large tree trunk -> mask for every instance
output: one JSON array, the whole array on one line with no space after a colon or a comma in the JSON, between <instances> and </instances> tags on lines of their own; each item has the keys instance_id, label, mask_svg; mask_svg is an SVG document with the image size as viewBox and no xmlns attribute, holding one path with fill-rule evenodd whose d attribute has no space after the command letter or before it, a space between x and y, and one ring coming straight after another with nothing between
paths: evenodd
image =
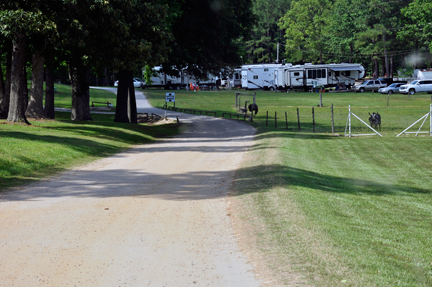
<instances>
[{"instance_id":1,"label":"large tree trunk","mask_svg":"<svg viewBox=\"0 0 432 287\"><path fill-rule=\"evenodd\" d=\"M27 108L26 112L26 116L30 118L34 118L38 119L43 118L44 114L43 105L43 78L44 62L44 58L38 53L32 55L32 83L30 97Z\"/></svg>"},{"instance_id":2,"label":"large tree trunk","mask_svg":"<svg viewBox=\"0 0 432 287\"><path fill-rule=\"evenodd\" d=\"M12 46L9 47L7 54L6 68L5 89L4 96L3 96L0 107L0 118L7 118L9 110L10 101L11 81L11 76L12 56Z\"/></svg>"},{"instance_id":3,"label":"large tree trunk","mask_svg":"<svg viewBox=\"0 0 432 287\"><path fill-rule=\"evenodd\" d=\"M116 112L114 121L116 122L133 123L137 123L137 111L136 104L135 91L133 85L133 71L121 70L118 75L118 81L119 81L117 93Z\"/></svg>"},{"instance_id":4,"label":"large tree trunk","mask_svg":"<svg viewBox=\"0 0 432 287\"><path fill-rule=\"evenodd\" d=\"M8 116L7 121L14 122L20 122L30 124L27 120L25 114L26 105L27 99L25 91L26 91L26 80L24 71L25 61L25 48L26 36L19 33L15 33L13 41L12 64L11 79L11 83L10 104Z\"/></svg>"},{"instance_id":5,"label":"large tree trunk","mask_svg":"<svg viewBox=\"0 0 432 287\"><path fill-rule=\"evenodd\" d=\"M90 98L89 92L88 73L88 69L82 66L80 67L73 67L71 65L69 70L72 92L72 105L71 120L92 120L90 113L90 106L89 102Z\"/></svg>"},{"instance_id":6,"label":"large tree trunk","mask_svg":"<svg viewBox=\"0 0 432 287\"><path fill-rule=\"evenodd\" d=\"M116 107L115 117L114 121L117 122L122 122L126 123L129 122L128 111L128 92L129 94L128 87L128 71L124 70L120 70L118 74L118 79L119 83L118 84L117 94Z\"/></svg>"},{"instance_id":7,"label":"large tree trunk","mask_svg":"<svg viewBox=\"0 0 432 287\"><path fill-rule=\"evenodd\" d=\"M45 99L44 116L48 119L54 119L55 117L54 102L54 71L53 58L51 57L47 58L46 65L46 82Z\"/></svg>"},{"instance_id":8,"label":"large tree trunk","mask_svg":"<svg viewBox=\"0 0 432 287\"><path fill-rule=\"evenodd\" d=\"M129 89L128 98L128 118L130 123L137 123L137 110L135 93L135 89L133 83L133 72L129 70L128 91Z\"/></svg>"},{"instance_id":9,"label":"large tree trunk","mask_svg":"<svg viewBox=\"0 0 432 287\"><path fill-rule=\"evenodd\" d=\"M0 109L1 111L2 102L4 101L5 95L5 83L2 69L0 68ZM1 67L1 61L0 63L0 67Z\"/></svg>"}]
</instances>

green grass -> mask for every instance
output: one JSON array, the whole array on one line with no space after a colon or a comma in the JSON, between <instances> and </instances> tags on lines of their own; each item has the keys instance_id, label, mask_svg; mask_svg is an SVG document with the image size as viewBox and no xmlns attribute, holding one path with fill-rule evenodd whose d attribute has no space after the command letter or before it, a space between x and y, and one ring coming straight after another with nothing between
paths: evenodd
<instances>
[{"instance_id":1,"label":"green grass","mask_svg":"<svg viewBox=\"0 0 432 287\"><path fill-rule=\"evenodd\" d=\"M387 109L387 96L378 94L333 93L324 95L324 111L318 121L321 133L311 133L310 126L302 132L266 126L262 116L257 118L254 124L258 129L255 144L246 155L246 159L237 173L234 188L235 200L240 202L240 213L244 223L254 229L256 242L274 275L287 285L292 285L290 274L301 274L300 283L316 286L432 286L432 194L432 155L430 151L431 137L394 137L399 132L429 111L430 98L427 94L410 97L394 94ZM343 115L343 124L338 128L344 130L347 114L347 104L352 105L354 113L367 121L367 112L378 111L383 117L382 137L369 137L349 138L330 135L330 116L328 107L332 102ZM292 111L298 107L305 110L318 103L318 94L302 93L285 94L257 91L257 102L261 111ZM176 107L233 112L234 92L176 93ZM160 91L144 91L154 104L162 107L164 93ZM362 132L367 130L359 125L354 127L355 131Z\"/></svg>"},{"instance_id":2,"label":"green grass","mask_svg":"<svg viewBox=\"0 0 432 287\"><path fill-rule=\"evenodd\" d=\"M92 114L93 121L79 122L70 121L70 113L56 113L56 120L31 121L31 125L9 124L4 120L0 120L0 190L19 185L48 176L76 165L91 161L95 159L112 155L133 145L149 143L162 137L178 134L178 125L167 125L149 126L142 124L135 124L113 123L114 115ZM62 96L56 97L57 102L66 101L67 93L63 92L68 87L62 87L59 91ZM111 96L109 94L100 96L104 98Z\"/></svg>"},{"instance_id":3,"label":"green grass","mask_svg":"<svg viewBox=\"0 0 432 287\"><path fill-rule=\"evenodd\" d=\"M71 86L67 85L59 84L54 84L57 90L55 94L55 106L63 108L71 108ZM116 102L116 94L107 91L96 89L90 89L90 106L92 102L109 102L113 104L113 108L115 108ZM99 104L95 106L105 106L100 104Z\"/></svg>"},{"instance_id":4,"label":"green grass","mask_svg":"<svg viewBox=\"0 0 432 287\"><path fill-rule=\"evenodd\" d=\"M367 123L369 117L368 113L379 112L382 118L382 133L389 136L395 136L428 112L431 101L430 95L424 94L417 94L410 98L406 95L396 94L390 96L389 107L387 107L387 95L376 93L323 93L323 107L317 107L319 100L319 93L280 93L261 91L257 91L257 103L259 107L259 113L254 119L254 126L275 129L275 111L277 115L277 129L286 129L285 112L287 112L288 131L298 132L297 107L299 111L301 132L313 132L312 107L314 107L315 119L315 132L326 133L331 133L331 105L334 104L335 133L344 133L348 115L348 108L350 104L353 112ZM235 90L231 91L204 91L196 92L176 91L176 107L183 108L204 110L217 112L217 116L221 117L223 112L235 113ZM144 90L153 106L160 107L164 105L166 91L154 90ZM368 133L373 132L356 119L352 119L352 133ZM240 95L241 101L251 100L252 96ZM251 95L253 91L238 90L242 93ZM267 111L269 116L266 127L266 117Z\"/></svg>"}]
</instances>

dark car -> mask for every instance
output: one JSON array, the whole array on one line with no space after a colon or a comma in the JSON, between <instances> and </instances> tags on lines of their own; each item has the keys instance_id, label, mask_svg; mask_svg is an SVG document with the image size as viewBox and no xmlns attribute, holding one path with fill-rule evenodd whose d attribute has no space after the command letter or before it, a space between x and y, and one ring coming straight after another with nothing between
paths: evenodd
<instances>
[{"instance_id":1,"label":"dark car","mask_svg":"<svg viewBox=\"0 0 432 287\"><path fill-rule=\"evenodd\" d=\"M393 78L383 77L381 78L376 79L379 80L382 82L383 82L387 83L387 87L388 86L394 83L394 82Z\"/></svg>"}]
</instances>

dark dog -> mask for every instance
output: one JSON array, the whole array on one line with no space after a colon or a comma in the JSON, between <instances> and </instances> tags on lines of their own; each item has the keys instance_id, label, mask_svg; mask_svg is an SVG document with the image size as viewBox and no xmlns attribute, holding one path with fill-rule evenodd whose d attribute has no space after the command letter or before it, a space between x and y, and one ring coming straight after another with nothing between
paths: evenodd
<instances>
[{"instance_id":1,"label":"dark dog","mask_svg":"<svg viewBox=\"0 0 432 287\"><path fill-rule=\"evenodd\" d=\"M258 110L258 106L255 104L250 104L248 107L249 110L252 114L254 110L255 111L255 115L257 114Z\"/></svg>"},{"instance_id":2,"label":"dark dog","mask_svg":"<svg viewBox=\"0 0 432 287\"><path fill-rule=\"evenodd\" d=\"M369 120L370 126L376 129L379 125L379 128L381 128L381 117L379 113L377 113L373 112L371 115L369 112L370 117Z\"/></svg>"}]
</instances>

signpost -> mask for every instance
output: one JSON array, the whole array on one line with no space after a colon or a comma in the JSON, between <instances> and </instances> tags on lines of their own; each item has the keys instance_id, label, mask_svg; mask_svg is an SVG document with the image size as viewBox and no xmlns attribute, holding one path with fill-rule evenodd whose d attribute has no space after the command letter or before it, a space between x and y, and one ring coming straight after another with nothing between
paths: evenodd
<instances>
[{"instance_id":1,"label":"signpost","mask_svg":"<svg viewBox=\"0 0 432 287\"><path fill-rule=\"evenodd\" d=\"M168 102L173 102L174 104L174 108L175 106L175 93L166 93L166 106Z\"/></svg>"}]
</instances>

